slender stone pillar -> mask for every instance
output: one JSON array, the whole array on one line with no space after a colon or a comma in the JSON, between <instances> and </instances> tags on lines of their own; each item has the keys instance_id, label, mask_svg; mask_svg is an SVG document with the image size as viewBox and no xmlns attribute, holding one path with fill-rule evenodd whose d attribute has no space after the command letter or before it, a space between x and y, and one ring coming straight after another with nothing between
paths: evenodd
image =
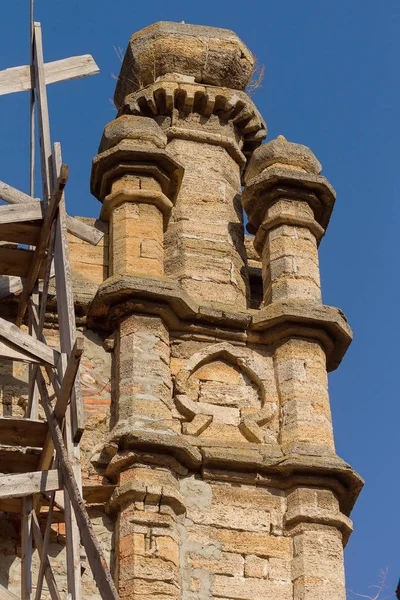
<instances>
[{"instance_id":1,"label":"slender stone pillar","mask_svg":"<svg viewBox=\"0 0 400 600\"><path fill-rule=\"evenodd\" d=\"M314 488L298 487L289 494L287 499L288 505L286 517L286 523L293 540L293 555L292 566L293 596L294 600L318 600L325 598L332 600L346 600L343 548L343 540L347 541L348 537L352 530L351 521L341 513L338 500L334 493L330 490Z\"/></svg>"},{"instance_id":2,"label":"slender stone pillar","mask_svg":"<svg viewBox=\"0 0 400 600\"><path fill-rule=\"evenodd\" d=\"M245 309L247 304L248 279L243 234L243 219L240 201L241 185L241 172L246 162L246 157L260 142L266 134L265 124L251 100L243 91L248 83L254 66L253 57L247 48L233 32L209 27L170 23L158 23L132 35L121 72L115 98L121 113L150 116L159 123L168 140L167 151L185 167L185 174L165 237L165 255L166 275L179 281L184 289L196 300L202 303L217 303L237 309Z\"/></svg>"},{"instance_id":3,"label":"slender stone pillar","mask_svg":"<svg viewBox=\"0 0 400 600\"><path fill-rule=\"evenodd\" d=\"M287 142L282 136L256 150L246 171L246 187L242 200L249 217L249 228L255 235L254 245L262 260L263 294L263 307L260 312L271 316L284 315L274 351L274 365L280 405L280 442L284 454L303 455L303 460L312 462L314 457L330 456L332 460L336 459L328 390L326 350L330 345L329 338L320 335L335 314L322 305L318 256L318 244L325 232L335 199L334 192L326 180L320 176L321 166L309 148ZM351 521L341 513L338 500L332 490L317 487L298 486L288 493L285 519L286 531L293 539L293 556L291 568L294 600L345 600L345 589L343 559L343 546L351 530Z\"/></svg>"},{"instance_id":4,"label":"slender stone pillar","mask_svg":"<svg viewBox=\"0 0 400 600\"><path fill-rule=\"evenodd\" d=\"M262 260L262 268L264 295L263 305L303 306L308 310L314 306L322 306L318 257L318 244L325 231L335 199L334 192L324 177L319 176L322 167L310 150L304 146L290 143L281 136L256 150L249 164L246 174L246 188L243 195L243 204L248 214L250 229L256 233L254 245ZM310 452L311 447L319 453L334 453L334 443L327 382L326 357L317 335L310 335L308 340L295 336L282 340L276 349L274 356L276 374L280 397L282 422L279 440L286 452Z\"/></svg>"},{"instance_id":5,"label":"slender stone pillar","mask_svg":"<svg viewBox=\"0 0 400 600\"><path fill-rule=\"evenodd\" d=\"M147 278L162 279L164 275L164 233L182 176L182 167L164 151L168 140L156 122L146 117L123 115L105 127L98 156L94 158L91 184L93 193L103 202L101 218L110 222L110 282L122 281L122 288ZM109 478L120 483L109 505L109 511L116 516L116 578L121 599L156 597L179 598L180 581L177 560L178 533L176 527L177 514L182 512L176 493L177 484L176 475L168 467L168 460L162 455L150 457L121 449L113 458L108 470ZM116 438L126 435L136 427L152 436L156 435L162 421L162 430L173 433L172 408L172 383L169 365L170 359L169 332L160 317L137 312L122 302L116 327L115 378L117 383L116 416Z\"/></svg>"},{"instance_id":6,"label":"slender stone pillar","mask_svg":"<svg viewBox=\"0 0 400 600\"><path fill-rule=\"evenodd\" d=\"M311 183L310 187L303 189L302 178L315 178L318 186L318 176L322 167L310 150L304 146L290 143L281 137L264 145L254 155L246 173L247 188L243 198L244 205L249 215L250 227L253 231L257 230L254 245L262 260L262 271L264 292L263 305L282 300L294 299L321 303L321 298L318 252L318 244L325 230L318 221L319 211L314 212L320 203ZM328 186L327 193L331 193L331 204L335 201L331 190Z\"/></svg>"},{"instance_id":7,"label":"slender stone pillar","mask_svg":"<svg viewBox=\"0 0 400 600\"><path fill-rule=\"evenodd\" d=\"M109 123L105 128L98 155L93 160L91 187L92 191L103 203L100 218L110 222L110 275L135 276L140 275L162 277L164 273L163 231L167 224L182 174L181 166L166 154L165 149L167 139L159 127L153 120L143 117L124 115Z\"/></svg>"}]
</instances>

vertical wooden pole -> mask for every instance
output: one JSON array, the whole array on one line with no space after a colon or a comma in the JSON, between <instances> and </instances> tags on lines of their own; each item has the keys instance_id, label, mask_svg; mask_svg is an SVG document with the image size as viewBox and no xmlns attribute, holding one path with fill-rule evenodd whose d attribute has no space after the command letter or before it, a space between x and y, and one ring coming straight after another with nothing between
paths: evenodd
<instances>
[{"instance_id":1,"label":"vertical wooden pole","mask_svg":"<svg viewBox=\"0 0 400 600\"><path fill-rule=\"evenodd\" d=\"M32 496L22 498L22 506L21 519L22 523L21 540L21 558L22 568L21 591L21 600L32 600L32 515L33 505Z\"/></svg>"},{"instance_id":2,"label":"vertical wooden pole","mask_svg":"<svg viewBox=\"0 0 400 600\"><path fill-rule=\"evenodd\" d=\"M48 203L51 188L50 177L51 144L49 118L46 86L45 81L43 51L41 24L34 22L34 62L35 84L37 103L37 110L39 129L39 139L41 162L42 183L43 193L43 200L46 205Z\"/></svg>"},{"instance_id":3,"label":"vertical wooden pole","mask_svg":"<svg viewBox=\"0 0 400 600\"><path fill-rule=\"evenodd\" d=\"M37 365L29 364L29 393L28 402L27 417L33 419L38 419L39 415L39 400L38 389L36 380L37 372ZM37 339L36 331L33 324L31 311L29 311L28 323L29 333L34 339ZM31 297L35 308L39 307L39 297L38 286L36 285Z\"/></svg>"},{"instance_id":4,"label":"vertical wooden pole","mask_svg":"<svg viewBox=\"0 0 400 600\"><path fill-rule=\"evenodd\" d=\"M35 159L35 128L34 113L35 101L34 68L34 0L30 0L30 56L31 78L30 105L30 196L34 198L34 181Z\"/></svg>"},{"instance_id":5,"label":"vertical wooden pole","mask_svg":"<svg viewBox=\"0 0 400 600\"><path fill-rule=\"evenodd\" d=\"M76 338L76 329L67 239L66 222L65 200L64 195L59 205L59 212L55 224L55 244L54 249L55 275L57 294L57 306L59 318L60 342L60 350L69 356ZM51 142L46 87L45 82L41 28L40 23L34 23L35 76L41 158L43 198L49 199L52 183L56 181L62 164L60 146L57 145L55 154L51 154ZM72 600L80 600L81 594L80 551L80 533L67 491L65 491L65 510L68 592ZM79 446L74 444L71 426L71 407L69 406L65 422L65 440L69 456L80 481L80 475ZM79 380L77 380L71 400L75 408L77 396L82 405ZM65 371L65 365L60 360L60 381ZM79 427L83 429L83 420Z\"/></svg>"},{"instance_id":6,"label":"vertical wooden pole","mask_svg":"<svg viewBox=\"0 0 400 600\"><path fill-rule=\"evenodd\" d=\"M30 0L30 56L31 78L30 105L30 196L34 198L34 172L35 150L35 123L34 118L35 96L34 56L34 0ZM27 418L38 419L38 390L36 380L37 368L33 365L29 365L29 390ZM28 326L30 335L36 337L32 322L31 316L29 316ZM35 290L32 297L36 307L38 307L39 299L38 289Z\"/></svg>"}]
</instances>

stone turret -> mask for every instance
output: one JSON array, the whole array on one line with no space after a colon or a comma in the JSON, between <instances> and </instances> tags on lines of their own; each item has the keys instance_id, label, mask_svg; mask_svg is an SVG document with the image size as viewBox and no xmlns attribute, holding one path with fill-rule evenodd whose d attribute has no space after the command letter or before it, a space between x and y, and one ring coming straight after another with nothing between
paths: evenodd
<instances>
[{"instance_id":1,"label":"stone turret","mask_svg":"<svg viewBox=\"0 0 400 600\"><path fill-rule=\"evenodd\" d=\"M351 331L341 311L322 304L317 248L327 227L336 195L321 171L321 165L309 149L280 137L261 146L267 127L245 90L254 68L252 53L232 31L178 23L157 23L131 36L114 97L119 116L106 126L92 172L92 192L102 202L101 219L109 223L109 276L101 283L88 312L89 327L105 331L115 339L113 369L114 426L92 461L99 474L117 486L106 508L115 522L115 573L121 598L272 600L345 600L343 549L352 528L349 514L363 482L335 453L326 371L337 368L351 340ZM262 280L262 305L254 310L244 238L242 204L260 261L252 260L252 276Z\"/></svg>"},{"instance_id":2,"label":"stone turret","mask_svg":"<svg viewBox=\"0 0 400 600\"><path fill-rule=\"evenodd\" d=\"M120 114L145 115L157 122L167 138L167 152L186 169L182 184L165 236L165 273L181 283L183 289L198 301L245 309L248 283L245 267L246 260L243 242L243 219L240 205L241 175L247 157L266 135L266 126L253 103L244 91L251 77L254 63L251 53L234 33L223 29L172 23L157 23L135 34L131 38L119 78L115 99Z\"/></svg>"}]
</instances>

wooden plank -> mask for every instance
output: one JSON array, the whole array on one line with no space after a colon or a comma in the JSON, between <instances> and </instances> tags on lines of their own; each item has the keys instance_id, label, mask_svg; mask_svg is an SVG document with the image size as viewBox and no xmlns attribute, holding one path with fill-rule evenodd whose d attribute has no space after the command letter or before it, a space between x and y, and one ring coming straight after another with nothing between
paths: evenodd
<instances>
[{"instance_id":1,"label":"wooden plank","mask_svg":"<svg viewBox=\"0 0 400 600\"><path fill-rule=\"evenodd\" d=\"M84 501L80 493L67 452L59 425L53 411L44 378L40 369L38 375L38 383L43 406L56 451L60 469L63 475L64 485L68 492L69 498L73 506L76 517L79 527L81 538L87 553L88 559L94 578L104 600L116 600L118 596L117 592L104 556L101 548L96 539L91 521L85 507Z\"/></svg>"},{"instance_id":2,"label":"wooden plank","mask_svg":"<svg viewBox=\"0 0 400 600\"><path fill-rule=\"evenodd\" d=\"M20 600L20 598L18 596L11 592L2 585L0 583L0 600Z\"/></svg>"},{"instance_id":3,"label":"wooden plank","mask_svg":"<svg viewBox=\"0 0 400 600\"><path fill-rule=\"evenodd\" d=\"M36 589L36 598L40 599L43 582L43 574L46 578L46 580L52 600L62 600L58 590L56 580L47 554L48 538L46 543L46 538L43 540L37 516L33 510L32 515L32 528L36 546L40 557L40 566L39 577L42 572L42 578L39 596L38 593L38 586ZM50 530L48 534L46 529L46 535L50 538ZM50 513L47 517L51 517Z\"/></svg>"},{"instance_id":4,"label":"wooden plank","mask_svg":"<svg viewBox=\"0 0 400 600\"><path fill-rule=\"evenodd\" d=\"M80 221L67 215L66 218L67 231L76 237L80 239L93 245L97 245L102 238L104 237L104 233L100 231L96 228Z\"/></svg>"},{"instance_id":5,"label":"wooden plank","mask_svg":"<svg viewBox=\"0 0 400 600\"><path fill-rule=\"evenodd\" d=\"M56 379L52 377L54 391L55 391L57 398L54 408L54 413L60 425L65 416L71 392L79 367L81 356L83 352L84 344L83 338L80 335L76 340L67 365L62 382L60 387ZM50 433L48 433L44 443L38 466L38 470L46 470L50 468L54 452L54 447Z\"/></svg>"},{"instance_id":6,"label":"wooden plank","mask_svg":"<svg viewBox=\"0 0 400 600\"><path fill-rule=\"evenodd\" d=\"M47 207L40 232L40 236L33 255L28 275L24 284L23 291L20 298L16 322L17 326L21 326L26 310L29 296L32 292L41 271L45 273L46 267L44 262L50 237L52 223L56 216L59 204L63 196L63 191L68 178L68 166L62 164L59 171L51 198Z\"/></svg>"},{"instance_id":7,"label":"wooden plank","mask_svg":"<svg viewBox=\"0 0 400 600\"><path fill-rule=\"evenodd\" d=\"M33 545L32 530L32 511L33 511L32 496L23 497L21 515L22 522L21 535L21 600L32 600L32 549ZM17 474L10 477L19 477Z\"/></svg>"},{"instance_id":8,"label":"wooden plank","mask_svg":"<svg viewBox=\"0 0 400 600\"><path fill-rule=\"evenodd\" d=\"M58 590L55 578L48 556L48 546L50 537L54 502L51 501L48 515L44 540L42 537L41 531L36 513L33 510L32 517L33 534L40 559L40 564L35 597L35 600L40 600L43 586L43 578L45 577L52 600L62 600ZM51 495L54 501L54 491Z\"/></svg>"},{"instance_id":9,"label":"wooden plank","mask_svg":"<svg viewBox=\"0 0 400 600\"><path fill-rule=\"evenodd\" d=\"M40 455L40 450L38 450L14 447L9 447L7 448L0 448L0 458L1 472L4 474L19 473L23 473L37 470L38 463Z\"/></svg>"},{"instance_id":10,"label":"wooden plank","mask_svg":"<svg viewBox=\"0 0 400 600\"><path fill-rule=\"evenodd\" d=\"M68 58L50 62L44 65L44 81L45 85L80 78L97 74L101 71L91 55L87 54ZM0 72L0 95L4 95L12 93L27 91L32 90L31 73L30 65L7 68Z\"/></svg>"},{"instance_id":11,"label":"wooden plank","mask_svg":"<svg viewBox=\"0 0 400 600\"><path fill-rule=\"evenodd\" d=\"M47 94L45 79L43 54L42 33L40 23L34 22L34 69L35 85L37 104L37 115L39 127L39 140L41 164L43 199L45 205L48 203L51 189L49 163L51 155L51 144Z\"/></svg>"},{"instance_id":12,"label":"wooden plank","mask_svg":"<svg viewBox=\"0 0 400 600\"><path fill-rule=\"evenodd\" d=\"M63 484L61 472L57 469L46 471L37 471L28 473L16 474L0 475L0 498L3 499L18 497L25 497L44 492L51 492L61 489Z\"/></svg>"},{"instance_id":13,"label":"wooden plank","mask_svg":"<svg viewBox=\"0 0 400 600\"><path fill-rule=\"evenodd\" d=\"M30 195L34 196L34 186L35 164L35 93L34 89L35 85L34 70L34 57L35 53L34 44L34 0L30 0L30 66L29 64L31 82L30 99Z\"/></svg>"},{"instance_id":14,"label":"wooden plank","mask_svg":"<svg viewBox=\"0 0 400 600\"><path fill-rule=\"evenodd\" d=\"M28 202L30 203L5 205L0 206L0 226L9 223L13 223L42 220L44 217L44 208L42 202Z\"/></svg>"},{"instance_id":15,"label":"wooden plank","mask_svg":"<svg viewBox=\"0 0 400 600\"><path fill-rule=\"evenodd\" d=\"M12 223L4 225L0 223L0 241L22 244L26 244L32 246L36 246L40 233L40 221L35 221L31 223Z\"/></svg>"},{"instance_id":16,"label":"wooden plank","mask_svg":"<svg viewBox=\"0 0 400 600\"><path fill-rule=\"evenodd\" d=\"M11 344L8 343L4 340L0 340L0 357L4 359L23 362L31 364L39 364L41 361L30 354L23 352Z\"/></svg>"},{"instance_id":17,"label":"wooden plank","mask_svg":"<svg viewBox=\"0 0 400 600\"><path fill-rule=\"evenodd\" d=\"M42 448L44 444L48 430L48 426L44 421L11 417L0 417L0 444L5 445L27 447L33 447Z\"/></svg>"},{"instance_id":18,"label":"wooden plank","mask_svg":"<svg viewBox=\"0 0 400 600\"><path fill-rule=\"evenodd\" d=\"M20 277L0 275L0 298L4 298L10 295L16 293L22 289L22 280Z\"/></svg>"},{"instance_id":19,"label":"wooden plank","mask_svg":"<svg viewBox=\"0 0 400 600\"><path fill-rule=\"evenodd\" d=\"M93 245L97 245L104 236L104 233L100 231L96 228L68 215L66 218L68 232L82 240L87 242ZM11 204L25 204L29 202L39 202L39 200L20 191L5 183L0 181L0 198Z\"/></svg>"},{"instance_id":20,"label":"wooden plank","mask_svg":"<svg viewBox=\"0 0 400 600\"><path fill-rule=\"evenodd\" d=\"M37 359L52 366L57 366L60 357L60 353L38 340L34 339L26 333L21 330L15 325L0 317L0 339L16 346L18 350L30 354Z\"/></svg>"},{"instance_id":21,"label":"wooden plank","mask_svg":"<svg viewBox=\"0 0 400 600\"><path fill-rule=\"evenodd\" d=\"M55 271L57 295L56 294L59 324L61 352L66 353L68 357L72 350L76 337L76 326L71 270L69 258L68 239L66 229L66 221L65 198L63 197L59 205L59 211L56 223L56 234L54 256ZM84 430L84 420L83 405L80 381L78 372L75 381L74 389L71 396L72 438L78 442ZM55 144L52 159L53 175L55 179L62 163L61 148L60 144Z\"/></svg>"},{"instance_id":22,"label":"wooden plank","mask_svg":"<svg viewBox=\"0 0 400 600\"><path fill-rule=\"evenodd\" d=\"M33 257L33 251L20 248L9 248L0 246L0 274L26 278L29 274L31 262ZM43 267L39 273L39 278L43 278L44 273L44 269Z\"/></svg>"},{"instance_id":23,"label":"wooden plank","mask_svg":"<svg viewBox=\"0 0 400 600\"><path fill-rule=\"evenodd\" d=\"M38 200L5 183L0 180L0 199L12 204L18 204L22 203L23 204L28 203L32 201L38 201Z\"/></svg>"},{"instance_id":24,"label":"wooden plank","mask_svg":"<svg viewBox=\"0 0 400 600\"><path fill-rule=\"evenodd\" d=\"M26 416L31 419L38 419L39 415L39 395L36 381L37 369L39 367L29 364L29 375L28 379L29 383L28 404L25 417ZM46 339L41 339L40 333L36 329L36 320L37 316L36 313L39 300L38 286L36 285L29 300L31 309L28 318L28 323L29 333L34 339L38 339L46 344Z\"/></svg>"},{"instance_id":25,"label":"wooden plank","mask_svg":"<svg viewBox=\"0 0 400 600\"><path fill-rule=\"evenodd\" d=\"M116 487L115 485L103 485L95 486L90 485L86 486L83 486L83 498L86 504L103 504L107 503ZM21 512L21 498L11 498L9 499L0 499L0 511L4 512L19 513ZM53 513L55 519L64 522L64 517L63 513L64 509L63 502L61 507L61 497L60 501L56 502L56 506L58 506L59 511ZM41 495L48 500L48 495L45 493ZM45 506L42 505L41 514L45 511ZM62 492L56 492L57 495Z\"/></svg>"}]
</instances>

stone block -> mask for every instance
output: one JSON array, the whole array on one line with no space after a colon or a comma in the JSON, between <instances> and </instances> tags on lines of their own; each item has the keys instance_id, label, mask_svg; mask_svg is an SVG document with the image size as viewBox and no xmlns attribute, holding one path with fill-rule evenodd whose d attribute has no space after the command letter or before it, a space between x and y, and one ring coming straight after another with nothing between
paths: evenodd
<instances>
[{"instance_id":1,"label":"stone block","mask_svg":"<svg viewBox=\"0 0 400 600\"><path fill-rule=\"evenodd\" d=\"M196 570L200 569L208 572L213 575L216 574L227 575L233 577L242 577L244 573L244 567L245 561L242 555L229 552L217 552L218 556L214 556L206 555L189 551L187 559L188 567Z\"/></svg>"},{"instance_id":2,"label":"stone block","mask_svg":"<svg viewBox=\"0 0 400 600\"><path fill-rule=\"evenodd\" d=\"M213 583L212 590L213 596L219 598L224 598L228 597L232 600L278 600L292 600L292 587L291 582L279 582L267 581L256 578L232 578L220 575L216 575Z\"/></svg>"},{"instance_id":3,"label":"stone block","mask_svg":"<svg viewBox=\"0 0 400 600\"><path fill-rule=\"evenodd\" d=\"M264 579L268 577L269 571L269 564L268 560L254 555L247 555L245 561L245 577L252 578L259 578Z\"/></svg>"},{"instance_id":4,"label":"stone block","mask_svg":"<svg viewBox=\"0 0 400 600\"><path fill-rule=\"evenodd\" d=\"M180 561L179 545L176 540L169 536L158 536L155 538L156 550L156 556L162 558L163 560L172 562L175 566L179 567Z\"/></svg>"}]
</instances>

